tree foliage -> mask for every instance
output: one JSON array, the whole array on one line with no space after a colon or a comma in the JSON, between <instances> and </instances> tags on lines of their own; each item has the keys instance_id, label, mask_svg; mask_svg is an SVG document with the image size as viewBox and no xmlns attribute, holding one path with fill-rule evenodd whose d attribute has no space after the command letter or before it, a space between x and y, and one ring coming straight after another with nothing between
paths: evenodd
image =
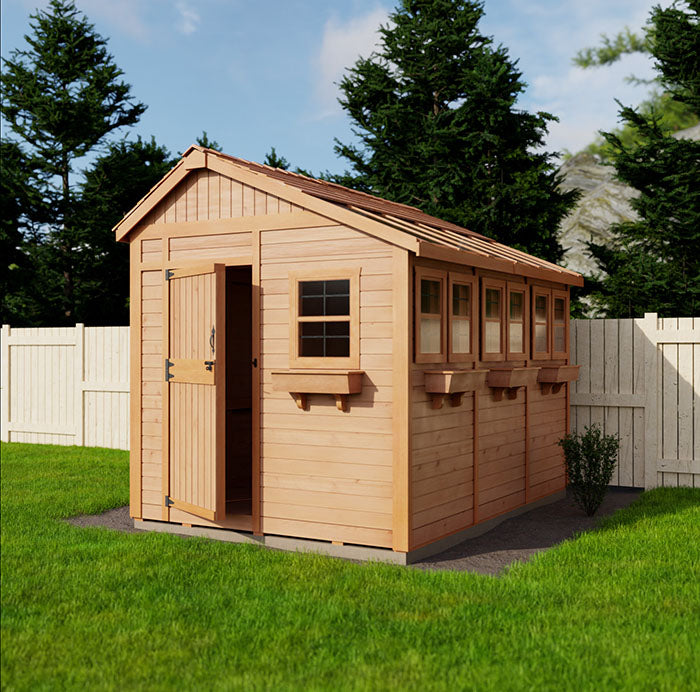
<instances>
[{"instance_id":1,"label":"tree foliage","mask_svg":"<svg viewBox=\"0 0 700 692\"><path fill-rule=\"evenodd\" d=\"M626 27L612 38L605 34L601 35L601 45L596 47L588 47L578 52L574 59L574 64L584 68L610 65L618 61L625 55L636 53L649 54L652 50L652 35L645 31L641 35L630 31L629 27Z\"/></svg>"},{"instance_id":2,"label":"tree foliage","mask_svg":"<svg viewBox=\"0 0 700 692\"><path fill-rule=\"evenodd\" d=\"M118 274L122 249L104 241L109 217L86 213L86 204L106 202L89 197L91 182L75 176L76 161L105 152L111 133L136 123L146 107L132 98L130 86L121 79L122 73L107 50L107 43L70 0L51 0L47 9L30 16L30 33L25 36L26 48L12 51L9 60L4 60L2 79L3 96L2 115L14 138L3 143L3 192L10 192L6 202L3 194L3 240L14 259L8 263L4 276L9 281L21 267L21 283L9 283L2 305L2 319L18 324L71 324L99 313L102 297L114 291L125 304L126 294L110 283ZM105 161L94 163L94 171L114 159L114 151L108 147ZM94 292L96 271L100 271L104 290ZM141 171L129 171L128 176L137 181L143 177ZM114 191L120 184L112 172L111 187ZM137 199L148 189L139 192Z\"/></svg>"},{"instance_id":3,"label":"tree foliage","mask_svg":"<svg viewBox=\"0 0 700 692\"><path fill-rule=\"evenodd\" d=\"M613 242L605 248L591 243L590 250L606 275L598 278L592 297L595 306L611 317L641 316L645 311L655 311L664 316L694 316L700 309L700 155L700 141L674 138L661 128L658 121L630 108L623 107L620 114L624 122L638 133L640 144L630 145L623 143L615 133L606 133L605 137L615 152L613 159L619 180L639 190L640 196L632 202L640 220L613 226ZM653 8L650 19L654 30L653 56L660 80L672 100L688 105L698 115L700 107L700 0L689 0L684 6L676 4L667 9Z\"/></svg>"},{"instance_id":4,"label":"tree foliage","mask_svg":"<svg viewBox=\"0 0 700 692\"><path fill-rule=\"evenodd\" d=\"M78 260L82 268L76 293L76 309L83 322L94 325L128 324L129 266L129 245L116 242L112 229L121 219L176 163L166 148L158 145L153 138L148 142L139 138L135 141L122 141L110 144L106 152L87 169L80 191L80 202L76 212L77 244L73 253L80 255Z\"/></svg>"},{"instance_id":5,"label":"tree foliage","mask_svg":"<svg viewBox=\"0 0 700 692\"><path fill-rule=\"evenodd\" d=\"M376 54L358 60L341 81L341 104L352 120L359 144L336 142L336 152L349 161L353 169L334 181L418 208L554 262L562 256L555 229L576 198L575 192L563 193L557 189L558 181L551 155L542 150L548 124L556 119L545 112L529 113L518 109L515 103L526 87L519 69L506 50L481 32L478 25L484 14L483 3L473 0L402 0L387 26L380 28L381 44Z\"/></svg>"},{"instance_id":6,"label":"tree foliage","mask_svg":"<svg viewBox=\"0 0 700 692\"><path fill-rule=\"evenodd\" d=\"M608 66L617 62L627 55L638 53L643 54L653 54L656 49L656 25L650 21L639 34L633 32L627 27L612 38L604 34L601 37L601 45L584 49L578 52L573 61L575 65L585 68ZM666 90L662 77L659 73L656 78L649 80L643 79L630 75L625 81L640 84L647 83L655 86L638 107L639 112L649 119L654 118L662 131L671 133L691 127L698 123L698 108L694 109L682 101L672 97ZM642 145L641 135L636 127L628 121L611 132L627 147ZM606 164L616 152L608 140L599 134L583 151L596 155ZM683 37L678 37L679 41L684 41Z\"/></svg>"}]
</instances>

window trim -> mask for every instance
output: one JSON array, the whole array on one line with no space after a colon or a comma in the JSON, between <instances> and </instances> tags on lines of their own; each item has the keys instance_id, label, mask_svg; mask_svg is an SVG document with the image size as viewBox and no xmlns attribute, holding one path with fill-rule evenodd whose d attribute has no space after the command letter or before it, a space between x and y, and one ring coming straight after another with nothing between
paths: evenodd
<instances>
[{"instance_id":1,"label":"window trim","mask_svg":"<svg viewBox=\"0 0 700 692\"><path fill-rule=\"evenodd\" d=\"M531 346L532 360L550 360L552 357L552 321L553 309L552 290L541 286L533 285L532 289L531 306ZM546 335L547 351L536 351L536 328L537 324L536 299L539 296L545 296L547 300Z\"/></svg>"},{"instance_id":2,"label":"window trim","mask_svg":"<svg viewBox=\"0 0 700 692\"><path fill-rule=\"evenodd\" d=\"M485 362L492 361L505 361L506 351L506 347L505 338L506 334L505 313L506 281L482 276L481 286L480 332L481 336L481 360ZM499 291L501 295L500 306L500 343L501 349L499 352L487 353L485 349L486 345L486 289L494 289Z\"/></svg>"},{"instance_id":3,"label":"window trim","mask_svg":"<svg viewBox=\"0 0 700 692\"><path fill-rule=\"evenodd\" d=\"M346 268L289 272L289 368L310 369L359 369L360 365L360 268ZM303 317L299 315L299 283L303 281L325 281L339 279L349 280L349 307L350 353L349 357L317 356L304 357L299 355L299 322L345 321L342 316L333 316Z\"/></svg>"},{"instance_id":4,"label":"window trim","mask_svg":"<svg viewBox=\"0 0 700 692\"><path fill-rule=\"evenodd\" d=\"M552 337L551 350L553 359L566 359L569 357L570 343L570 306L569 304L570 298L568 290L552 289ZM554 301L558 298L564 298L564 323L565 351L555 351L554 330L555 323L554 320L555 313L554 308Z\"/></svg>"},{"instance_id":5,"label":"window trim","mask_svg":"<svg viewBox=\"0 0 700 692\"><path fill-rule=\"evenodd\" d=\"M524 360L528 359L529 347L529 312L528 287L525 283L507 281L507 305L505 306L506 334L506 339L505 343L506 351L506 360ZM523 335L522 342L524 350L515 352L510 350L511 323L510 312L510 299L511 293L522 293L523 318L522 323Z\"/></svg>"},{"instance_id":6,"label":"window trim","mask_svg":"<svg viewBox=\"0 0 700 692\"><path fill-rule=\"evenodd\" d=\"M447 293L447 271L423 267L416 267L414 285L414 362L419 363L442 363L447 362L447 321L446 317ZM424 353L420 352L421 335L420 330L422 312L421 311L421 281L424 279L439 281L441 289L440 300L440 332L441 344L440 353Z\"/></svg>"},{"instance_id":7,"label":"window trim","mask_svg":"<svg viewBox=\"0 0 700 692\"><path fill-rule=\"evenodd\" d=\"M477 279L474 275L455 272L449 272L448 277L447 312L448 331L447 336L448 362L475 362L478 349L478 338L477 325L479 317L478 312L478 299L477 301L478 285ZM454 353L452 350L452 333L453 325L452 300L453 298L452 293L454 284L463 285L468 285L470 288L470 353Z\"/></svg>"}]
</instances>

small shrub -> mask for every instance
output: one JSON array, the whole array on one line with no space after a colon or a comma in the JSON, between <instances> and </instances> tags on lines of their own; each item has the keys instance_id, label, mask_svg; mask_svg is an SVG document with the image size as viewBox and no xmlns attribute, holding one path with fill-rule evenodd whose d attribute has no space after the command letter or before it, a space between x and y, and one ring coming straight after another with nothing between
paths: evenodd
<instances>
[{"instance_id":1,"label":"small shrub","mask_svg":"<svg viewBox=\"0 0 700 692\"><path fill-rule=\"evenodd\" d=\"M575 433L567 435L557 443L563 448L568 479L575 501L588 516L593 516L603 501L618 458L619 438L613 435L603 435L598 425L586 426L582 434Z\"/></svg>"}]
</instances>

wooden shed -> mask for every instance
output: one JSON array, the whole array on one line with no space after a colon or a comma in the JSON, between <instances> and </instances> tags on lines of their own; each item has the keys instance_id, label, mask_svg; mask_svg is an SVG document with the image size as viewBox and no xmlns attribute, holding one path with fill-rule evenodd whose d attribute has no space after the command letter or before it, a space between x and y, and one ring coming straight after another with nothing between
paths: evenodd
<instances>
[{"instance_id":1,"label":"wooden shed","mask_svg":"<svg viewBox=\"0 0 700 692\"><path fill-rule=\"evenodd\" d=\"M568 384L578 372L569 360L569 285L582 285L580 275L408 207L332 184L192 146L178 163L115 228L117 240L131 243L131 513L140 528L210 535L289 548L306 547L336 554L406 562L445 548L530 505L559 497L565 486L562 452L557 443L569 426Z\"/></svg>"}]
</instances>

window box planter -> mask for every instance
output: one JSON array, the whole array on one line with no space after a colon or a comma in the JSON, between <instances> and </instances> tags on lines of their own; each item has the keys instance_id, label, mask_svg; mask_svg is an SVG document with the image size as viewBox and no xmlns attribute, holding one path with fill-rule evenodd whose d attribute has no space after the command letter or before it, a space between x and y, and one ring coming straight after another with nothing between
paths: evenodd
<instances>
[{"instance_id":1,"label":"window box planter","mask_svg":"<svg viewBox=\"0 0 700 692\"><path fill-rule=\"evenodd\" d=\"M431 371L424 371L424 379L426 391L431 397L431 408L436 409L441 409L445 395L450 395L450 402L452 406L461 406L463 393L477 390L483 387L486 382L487 370L435 370Z\"/></svg>"},{"instance_id":2,"label":"window box planter","mask_svg":"<svg viewBox=\"0 0 700 692\"><path fill-rule=\"evenodd\" d=\"M488 371L487 380L487 384L493 391L493 396L495 401L500 401L505 391L508 399L516 399L518 387L527 387L536 384L540 367L522 367L520 368L493 368Z\"/></svg>"},{"instance_id":3,"label":"window box planter","mask_svg":"<svg viewBox=\"0 0 700 692\"><path fill-rule=\"evenodd\" d=\"M309 394L329 394L335 398L337 408L342 411L347 411L349 406L349 394L361 393L364 371L358 370L288 370L271 372L273 387L274 391L286 391L290 393L300 409L307 410Z\"/></svg>"},{"instance_id":4,"label":"window box planter","mask_svg":"<svg viewBox=\"0 0 700 692\"><path fill-rule=\"evenodd\" d=\"M555 394L559 392L564 383L578 380L580 365L560 365L558 366L545 366L541 368L538 377L538 381L544 394L551 392Z\"/></svg>"}]
</instances>

